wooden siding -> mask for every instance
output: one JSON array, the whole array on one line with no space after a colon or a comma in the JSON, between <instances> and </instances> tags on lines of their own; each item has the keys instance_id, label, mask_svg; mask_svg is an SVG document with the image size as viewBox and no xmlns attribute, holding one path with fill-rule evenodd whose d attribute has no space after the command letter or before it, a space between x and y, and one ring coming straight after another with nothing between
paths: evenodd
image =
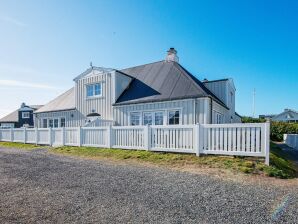
<instances>
[{"instance_id":1,"label":"wooden siding","mask_svg":"<svg viewBox=\"0 0 298 224\"><path fill-rule=\"evenodd\" d=\"M165 111L164 118L165 124L167 124L167 114L168 110L177 109L181 110L182 121L181 124L185 125L189 124L202 123L210 123L210 108L209 104L210 100L209 98L201 98L199 99L194 99L180 100L160 102L139 104L116 106L114 108L114 118L117 125L125 126L129 125L130 113L133 112L142 112L161 111Z\"/></svg>"},{"instance_id":2,"label":"wooden siding","mask_svg":"<svg viewBox=\"0 0 298 224\"><path fill-rule=\"evenodd\" d=\"M69 110L71 111L67 111L51 112L35 114L35 127L41 128L42 126L42 121L43 119L54 118L65 118L65 126L68 127L74 127L83 126L85 123L85 116L78 111L76 110Z\"/></svg>"},{"instance_id":3,"label":"wooden siding","mask_svg":"<svg viewBox=\"0 0 298 224\"><path fill-rule=\"evenodd\" d=\"M100 73L97 71L92 71L94 74L85 77L76 81L75 90L75 103L77 110L85 116L93 112L99 113L103 119L109 120L113 120L112 114L113 116L112 109L112 105L115 98L115 91L112 84L112 77L115 73L114 71L107 73ZM101 83L102 96L98 97L93 97L87 98L86 93L86 85L94 83Z\"/></svg>"}]
</instances>

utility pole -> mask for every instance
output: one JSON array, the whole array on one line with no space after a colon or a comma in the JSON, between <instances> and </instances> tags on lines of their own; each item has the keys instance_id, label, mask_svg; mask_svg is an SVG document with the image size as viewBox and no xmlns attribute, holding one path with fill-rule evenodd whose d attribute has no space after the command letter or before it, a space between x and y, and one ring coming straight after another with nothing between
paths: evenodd
<instances>
[{"instance_id":1,"label":"utility pole","mask_svg":"<svg viewBox=\"0 0 298 224\"><path fill-rule=\"evenodd\" d=\"M252 107L252 116L254 119L255 115L255 101L256 91L254 87L253 94Z\"/></svg>"}]
</instances>

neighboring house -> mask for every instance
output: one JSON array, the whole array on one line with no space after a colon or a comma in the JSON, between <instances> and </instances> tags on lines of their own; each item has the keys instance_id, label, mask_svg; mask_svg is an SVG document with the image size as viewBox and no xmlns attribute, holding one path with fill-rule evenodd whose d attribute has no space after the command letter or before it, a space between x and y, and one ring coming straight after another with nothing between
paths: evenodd
<instances>
[{"instance_id":1,"label":"neighboring house","mask_svg":"<svg viewBox=\"0 0 298 224\"><path fill-rule=\"evenodd\" d=\"M278 121L292 123L298 123L298 112L290 109L285 109L284 112L283 112L279 114L274 116L271 120L274 121Z\"/></svg>"},{"instance_id":2,"label":"neighboring house","mask_svg":"<svg viewBox=\"0 0 298 224\"><path fill-rule=\"evenodd\" d=\"M30 127L34 127L34 119L33 112L43 106L41 105L32 105L28 106L24 103L22 103L20 108L11 113L4 117L0 119L0 128L11 128Z\"/></svg>"},{"instance_id":3,"label":"neighboring house","mask_svg":"<svg viewBox=\"0 0 298 224\"><path fill-rule=\"evenodd\" d=\"M171 47L168 52L165 60L120 70L97 67L92 66L74 79L75 86L42 107L35 112L36 122L36 127L65 127L119 125L123 126L128 125L165 125L207 123L231 123L240 122L241 117L235 113L235 87L231 79L201 82L194 76L178 63L177 51Z\"/></svg>"},{"instance_id":4,"label":"neighboring house","mask_svg":"<svg viewBox=\"0 0 298 224\"><path fill-rule=\"evenodd\" d=\"M277 115L273 114L270 114L268 115L259 115L259 118L262 119L270 120Z\"/></svg>"}]
</instances>

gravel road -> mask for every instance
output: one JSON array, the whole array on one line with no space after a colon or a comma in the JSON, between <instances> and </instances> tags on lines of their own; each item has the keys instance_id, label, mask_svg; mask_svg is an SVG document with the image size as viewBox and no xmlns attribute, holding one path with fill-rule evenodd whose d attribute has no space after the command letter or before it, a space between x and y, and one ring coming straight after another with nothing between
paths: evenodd
<instances>
[{"instance_id":1,"label":"gravel road","mask_svg":"<svg viewBox=\"0 0 298 224\"><path fill-rule=\"evenodd\" d=\"M52 155L43 150L27 151L0 148L0 223L298 223L298 195L296 190L285 190L274 186L244 185L237 183L213 178L207 175L192 174L159 168L151 168L143 166L117 164L100 161L88 160Z\"/></svg>"}]
</instances>

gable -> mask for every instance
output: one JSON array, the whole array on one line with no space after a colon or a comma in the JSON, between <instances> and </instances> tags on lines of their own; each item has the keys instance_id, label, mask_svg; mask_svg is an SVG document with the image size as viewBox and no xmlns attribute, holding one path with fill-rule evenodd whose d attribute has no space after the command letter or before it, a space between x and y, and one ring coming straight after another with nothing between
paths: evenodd
<instances>
[{"instance_id":1,"label":"gable","mask_svg":"<svg viewBox=\"0 0 298 224\"><path fill-rule=\"evenodd\" d=\"M272 118L272 120L298 120L298 112L292 110L288 110L286 111L285 111L280 114L279 114Z\"/></svg>"},{"instance_id":2,"label":"gable","mask_svg":"<svg viewBox=\"0 0 298 224\"><path fill-rule=\"evenodd\" d=\"M78 76L74 78L74 81L78 81L77 80L85 78L99 75L104 73L108 73L114 71L114 69L101 67L95 67L93 66L89 68L84 72L82 73Z\"/></svg>"}]
</instances>

